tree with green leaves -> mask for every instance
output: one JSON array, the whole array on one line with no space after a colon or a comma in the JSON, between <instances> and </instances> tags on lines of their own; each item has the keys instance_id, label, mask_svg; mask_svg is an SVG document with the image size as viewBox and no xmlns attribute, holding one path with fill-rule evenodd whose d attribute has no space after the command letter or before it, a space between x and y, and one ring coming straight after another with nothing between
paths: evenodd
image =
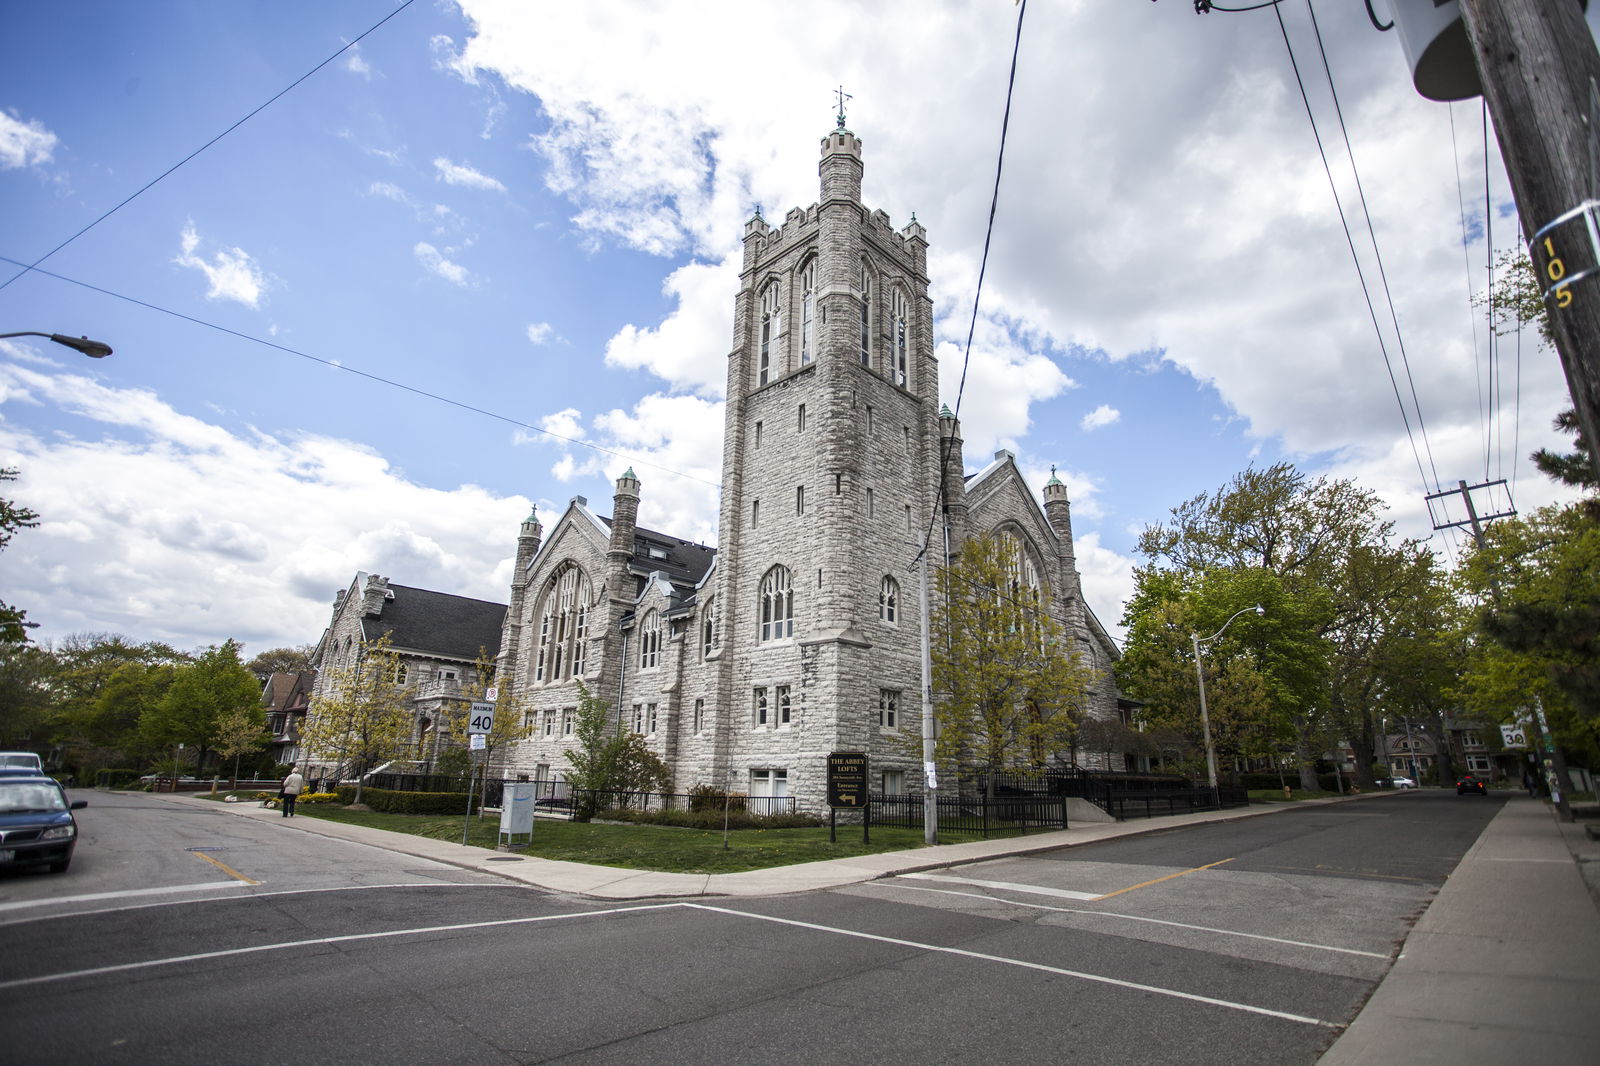
<instances>
[{"instance_id":1,"label":"tree with green leaves","mask_svg":"<svg viewBox=\"0 0 1600 1066\"><path fill-rule=\"evenodd\" d=\"M18 530L37 527L39 514L8 499L0 498L0 550L7 545ZM0 601L0 644L26 643L28 639L26 617L26 612ZM0 468L0 481L15 481L20 473L16 468Z\"/></svg>"},{"instance_id":2,"label":"tree with green leaves","mask_svg":"<svg viewBox=\"0 0 1600 1066\"><path fill-rule=\"evenodd\" d=\"M238 643L229 640L220 645L209 646L190 663L177 668L161 698L141 715L140 731L151 744L164 748L180 744L195 750L200 758L213 748L220 724L225 716L242 707L259 708L261 686L240 660Z\"/></svg>"},{"instance_id":3,"label":"tree with green leaves","mask_svg":"<svg viewBox=\"0 0 1600 1066\"><path fill-rule=\"evenodd\" d=\"M302 744L309 757L351 771L356 777L355 803L361 803L365 774L385 761L402 755L412 736L412 687L403 682L402 660L393 652L391 637L387 634L364 644L351 664L333 670L320 694L312 699L302 733Z\"/></svg>"},{"instance_id":4,"label":"tree with green leaves","mask_svg":"<svg viewBox=\"0 0 1600 1066\"><path fill-rule=\"evenodd\" d=\"M1003 532L970 538L953 564L937 571L939 606L931 618L931 653L935 711L940 726L935 758L960 773L985 772L992 790L994 774L1007 769L1043 769L1051 758L1071 748L1078 723L1086 712L1084 694L1095 678L1066 639L1062 626L1049 614L1046 591L1031 583L1019 543Z\"/></svg>"},{"instance_id":5,"label":"tree with green leaves","mask_svg":"<svg viewBox=\"0 0 1600 1066\"><path fill-rule=\"evenodd\" d=\"M470 749L470 737L467 731L471 704L477 702L494 702L495 711L492 727L484 736L482 765L487 768L514 743L529 736L533 728L525 703L518 695L497 692L498 699L490 701L488 695L490 689L496 687L496 659L486 648L480 647L470 675L461 682L459 698L444 706L435 725L439 739L448 738L450 749ZM480 809L487 790L487 769L485 770L480 790Z\"/></svg>"},{"instance_id":6,"label":"tree with green leaves","mask_svg":"<svg viewBox=\"0 0 1600 1066\"><path fill-rule=\"evenodd\" d=\"M246 664L246 668L264 684L273 673L299 673L311 670L310 660L315 648L311 645L303 645L296 647L283 647L267 650L256 655Z\"/></svg>"},{"instance_id":7,"label":"tree with green leaves","mask_svg":"<svg viewBox=\"0 0 1600 1066\"><path fill-rule=\"evenodd\" d=\"M1383 517L1383 501L1348 479L1309 478L1287 462L1261 469L1247 469L1215 493L1203 493L1173 509L1169 522L1145 528L1138 545L1146 565L1136 569L1136 582L1149 583L1155 600L1169 587L1178 596L1215 581L1218 574L1269 574L1275 586L1275 602L1263 602L1274 635L1256 651L1272 703L1294 728L1293 750L1302 788L1316 790L1315 761L1320 754L1347 736L1351 718L1362 708L1337 709L1335 684L1340 663L1363 655L1360 643L1368 638L1376 605L1362 579L1386 554L1410 557L1418 550L1414 544L1395 545L1392 523ZM1137 595L1127 617L1130 627L1143 607ZM1163 571L1179 575L1175 584L1153 581Z\"/></svg>"},{"instance_id":8,"label":"tree with green leaves","mask_svg":"<svg viewBox=\"0 0 1600 1066\"><path fill-rule=\"evenodd\" d=\"M233 764L230 788L237 787L241 755L261 751L271 740L271 734L267 732L264 709L258 705L243 705L223 714L218 723L213 742L217 752L224 759L233 758Z\"/></svg>"},{"instance_id":9,"label":"tree with green leaves","mask_svg":"<svg viewBox=\"0 0 1600 1066\"><path fill-rule=\"evenodd\" d=\"M647 745L641 735L614 726L609 706L579 681L575 731L576 745L566 753L569 766L567 781L573 792L575 821L588 821L598 812L608 793L669 791L671 787L671 770Z\"/></svg>"}]
</instances>

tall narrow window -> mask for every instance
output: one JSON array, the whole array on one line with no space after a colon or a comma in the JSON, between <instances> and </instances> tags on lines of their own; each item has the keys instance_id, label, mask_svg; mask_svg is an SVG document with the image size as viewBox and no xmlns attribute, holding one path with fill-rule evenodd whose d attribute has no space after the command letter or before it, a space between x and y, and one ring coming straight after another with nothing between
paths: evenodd
<instances>
[{"instance_id":1,"label":"tall narrow window","mask_svg":"<svg viewBox=\"0 0 1600 1066\"><path fill-rule=\"evenodd\" d=\"M710 655L715 646L715 613L713 603L708 601L704 610L701 627L701 658L704 659Z\"/></svg>"},{"instance_id":2,"label":"tall narrow window","mask_svg":"<svg viewBox=\"0 0 1600 1066\"><path fill-rule=\"evenodd\" d=\"M879 728L890 729L898 729L898 703L901 695L898 690L880 690L878 717Z\"/></svg>"},{"instance_id":3,"label":"tall narrow window","mask_svg":"<svg viewBox=\"0 0 1600 1066\"><path fill-rule=\"evenodd\" d=\"M751 524L752 528L759 526L760 506L760 500L756 499L752 501L751 520Z\"/></svg>"},{"instance_id":4,"label":"tall narrow window","mask_svg":"<svg viewBox=\"0 0 1600 1066\"><path fill-rule=\"evenodd\" d=\"M655 669L659 664L661 633L660 615L657 610L652 609L644 616L640 629L640 656L639 665L641 669Z\"/></svg>"},{"instance_id":5,"label":"tall narrow window","mask_svg":"<svg viewBox=\"0 0 1600 1066\"><path fill-rule=\"evenodd\" d=\"M805 515L805 490L803 485L796 488L795 503L796 515Z\"/></svg>"},{"instance_id":6,"label":"tall narrow window","mask_svg":"<svg viewBox=\"0 0 1600 1066\"><path fill-rule=\"evenodd\" d=\"M904 508L906 531L910 533L913 529L912 508L908 503Z\"/></svg>"},{"instance_id":7,"label":"tall narrow window","mask_svg":"<svg viewBox=\"0 0 1600 1066\"><path fill-rule=\"evenodd\" d=\"M770 724L770 711L767 687L756 687L753 691L752 724L757 727L764 727Z\"/></svg>"},{"instance_id":8,"label":"tall narrow window","mask_svg":"<svg viewBox=\"0 0 1600 1066\"><path fill-rule=\"evenodd\" d=\"M562 708L562 736L569 736L573 735L574 718L576 711L575 707Z\"/></svg>"},{"instance_id":9,"label":"tall narrow window","mask_svg":"<svg viewBox=\"0 0 1600 1066\"><path fill-rule=\"evenodd\" d=\"M642 734L645 730L645 724L642 704L634 704L632 707L632 732Z\"/></svg>"},{"instance_id":10,"label":"tall narrow window","mask_svg":"<svg viewBox=\"0 0 1600 1066\"><path fill-rule=\"evenodd\" d=\"M761 447L763 431L763 422L757 421L754 426L754 446L759 449Z\"/></svg>"},{"instance_id":11,"label":"tall narrow window","mask_svg":"<svg viewBox=\"0 0 1600 1066\"><path fill-rule=\"evenodd\" d=\"M781 324L781 313L779 305L779 288L777 282L773 282L763 291L761 303L761 316L759 338L758 371L758 385L768 384L774 370L773 357L777 350L777 340Z\"/></svg>"},{"instance_id":12,"label":"tall narrow window","mask_svg":"<svg viewBox=\"0 0 1600 1066\"><path fill-rule=\"evenodd\" d=\"M792 724L792 711L790 691L790 685L781 685L775 687L776 717L776 724L781 726Z\"/></svg>"},{"instance_id":13,"label":"tall narrow window","mask_svg":"<svg viewBox=\"0 0 1600 1066\"><path fill-rule=\"evenodd\" d=\"M647 704L645 720L646 732L650 734L656 733L658 729L658 704L653 702Z\"/></svg>"},{"instance_id":14,"label":"tall narrow window","mask_svg":"<svg viewBox=\"0 0 1600 1066\"><path fill-rule=\"evenodd\" d=\"M802 298L801 311L800 364L804 366L812 362L815 356L815 336L814 321L817 260L813 258L806 266L801 274Z\"/></svg>"},{"instance_id":15,"label":"tall narrow window","mask_svg":"<svg viewBox=\"0 0 1600 1066\"><path fill-rule=\"evenodd\" d=\"M865 421L866 423L866 432L870 435L874 429L874 408L869 403L866 407Z\"/></svg>"},{"instance_id":16,"label":"tall narrow window","mask_svg":"<svg viewBox=\"0 0 1600 1066\"><path fill-rule=\"evenodd\" d=\"M704 722L704 710L705 700L702 698L697 698L694 703L692 724L693 732L698 734L703 730Z\"/></svg>"},{"instance_id":17,"label":"tall narrow window","mask_svg":"<svg viewBox=\"0 0 1600 1066\"><path fill-rule=\"evenodd\" d=\"M865 502L866 516L870 518L874 516L875 512L875 507L873 490L870 487L865 489Z\"/></svg>"},{"instance_id":18,"label":"tall narrow window","mask_svg":"<svg viewBox=\"0 0 1600 1066\"><path fill-rule=\"evenodd\" d=\"M803 432L806 427L806 405L802 403L798 405L797 416L797 432Z\"/></svg>"},{"instance_id":19,"label":"tall narrow window","mask_svg":"<svg viewBox=\"0 0 1600 1066\"><path fill-rule=\"evenodd\" d=\"M534 681L551 682L581 675L586 667L588 578L580 568L569 564L554 575L546 586L539 612L538 646L535 658Z\"/></svg>"},{"instance_id":20,"label":"tall narrow window","mask_svg":"<svg viewBox=\"0 0 1600 1066\"><path fill-rule=\"evenodd\" d=\"M765 575L761 588L759 640L763 642L791 637L793 633L793 595L789 570L782 566L775 566Z\"/></svg>"},{"instance_id":21,"label":"tall narrow window","mask_svg":"<svg viewBox=\"0 0 1600 1066\"><path fill-rule=\"evenodd\" d=\"M871 320L870 301L871 275L864 264L861 273L861 309L859 346L861 366L871 366L870 324Z\"/></svg>"},{"instance_id":22,"label":"tall narrow window","mask_svg":"<svg viewBox=\"0 0 1600 1066\"><path fill-rule=\"evenodd\" d=\"M891 624L898 622L898 602L899 590L897 581L891 576L886 576L883 580L880 590L880 619Z\"/></svg>"},{"instance_id":23,"label":"tall narrow window","mask_svg":"<svg viewBox=\"0 0 1600 1066\"><path fill-rule=\"evenodd\" d=\"M905 387L908 381L908 312L907 301L904 291L897 288L892 296L891 323L893 354L893 379L895 384Z\"/></svg>"}]
</instances>

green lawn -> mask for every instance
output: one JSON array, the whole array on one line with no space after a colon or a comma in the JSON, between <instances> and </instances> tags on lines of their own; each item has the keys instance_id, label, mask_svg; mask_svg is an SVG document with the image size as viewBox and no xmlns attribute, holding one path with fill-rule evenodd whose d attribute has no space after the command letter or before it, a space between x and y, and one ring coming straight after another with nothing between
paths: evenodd
<instances>
[{"instance_id":1,"label":"green lawn","mask_svg":"<svg viewBox=\"0 0 1600 1066\"><path fill-rule=\"evenodd\" d=\"M516 853L537 857L640 870L694 873L727 873L923 847L922 829L872 827L870 844L863 844L861 826L839 826L837 843L830 843L828 828L731 830L725 850L721 832L654 826L581 823L539 819L535 824L531 846ZM296 814L460 843L464 817L415 816L350 810L334 805L300 804ZM493 850L498 843L498 817L471 818L468 844ZM940 844L980 839L975 834L940 833Z\"/></svg>"}]
</instances>

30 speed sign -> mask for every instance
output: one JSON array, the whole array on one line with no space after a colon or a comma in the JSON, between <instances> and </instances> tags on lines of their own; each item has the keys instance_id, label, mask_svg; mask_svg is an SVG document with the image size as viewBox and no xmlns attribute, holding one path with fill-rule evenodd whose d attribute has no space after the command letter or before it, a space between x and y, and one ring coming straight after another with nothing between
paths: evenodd
<instances>
[{"instance_id":1,"label":"30 speed sign","mask_svg":"<svg viewBox=\"0 0 1600 1066\"><path fill-rule=\"evenodd\" d=\"M487 702L473 702L471 706L467 729L467 734L486 734L492 732L495 708L495 704Z\"/></svg>"}]
</instances>

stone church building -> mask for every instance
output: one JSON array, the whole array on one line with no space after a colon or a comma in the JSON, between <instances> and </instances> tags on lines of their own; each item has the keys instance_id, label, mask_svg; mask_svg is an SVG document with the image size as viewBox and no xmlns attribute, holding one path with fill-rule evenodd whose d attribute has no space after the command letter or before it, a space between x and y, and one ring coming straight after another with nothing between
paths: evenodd
<instances>
[{"instance_id":1,"label":"stone church building","mask_svg":"<svg viewBox=\"0 0 1600 1066\"><path fill-rule=\"evenodd\" d=\"M924 229L915 219L896 230L885 212L861 204L862 145L842 124L821 141L820 200L772 225L758 213L745 224L743 264L727 364L726 418L718 545L715 550L636 525L643 484L630 470L617 479L609 518L576 497L548 532L533 515L521 525L497 668L501 704L522 712L531 734L509 750L500 771L547 780L562 776L573 741L579 679L668 763L678 792L702 783L756 796L795 796L802 807L822 807L827 753L868 752L874 789L892 794L921 788L918 542L935 512L947 515L932 537L954 554L970 533L1007 533L1021 549L1023 571L1097 676L1089 713L1109 721L1120 713L1109 668L1118 650L1081 597L1065 486L1053 476L1036 499L1007 451L965 477L959 422L939 404Z\"/></svg>"}]
</instances>

